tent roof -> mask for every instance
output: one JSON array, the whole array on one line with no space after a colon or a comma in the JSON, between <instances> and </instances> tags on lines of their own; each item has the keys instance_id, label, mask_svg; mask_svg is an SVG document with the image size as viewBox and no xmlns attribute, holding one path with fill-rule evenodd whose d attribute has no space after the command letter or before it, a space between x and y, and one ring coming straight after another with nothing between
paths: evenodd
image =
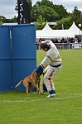
<instances>
[{"instance_id":1,"label":"tent roof","mask_svg":"<svg viewBox=\"0 0 82 124\"><path fill-rule=\"evenodd\" d=\"M75 35L82 35L82 31L76 26L74 22L73 23L72 25L69 29L65 30L52 30L49 26L47 22L46 26L41 30L36 30L36 38L61 38L65 37L63 38L71 37L75 37Z\"/></svg>"},{"instance_id":2,"label":"tent roof","mask_svg":"<svg viewBox=\"0 0 82 124\"><path fill-rule=\"evenodd\" d=\"M82 36L82 32L76 25L74 21L72 25L69 29L69 31L71 31L76 35L80 35L81 34Z\"/></svg>"},{"instance_id":3,"label":"tent roof","mask_svg":"<svg viewBox=\"0 0 82 124\"><path fill-rule=\"evenodd\" d=\"M45 26L42 30L43 31L47 31L45 30L51 31L52 30L48 24L47 22Z\"/></svg>"},{"instance_id":4,"label":"tent roof","mask_svg":"<svg viewBox=\"0 0 82 124\"><path fill-rule=\"evenodd\" d=\"M69 37L74 37L74 36L73 32L66 30L52 30L50 31L46 30L48 31L37 30L36 33L36 38L61 38L66 37L64 38Z\"/></svg>"}]
</instances>

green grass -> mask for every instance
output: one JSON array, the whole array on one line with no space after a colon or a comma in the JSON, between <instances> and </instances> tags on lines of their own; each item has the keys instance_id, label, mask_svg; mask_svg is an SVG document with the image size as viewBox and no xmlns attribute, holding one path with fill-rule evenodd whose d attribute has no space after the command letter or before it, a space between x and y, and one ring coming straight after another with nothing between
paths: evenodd
<instances>
[{"instance_id":1,"label":"green grass","mask_svg":"<svg viewBox=\"0 0 82 124\"><path fill-rule=\"evenodd\" d=\"M32 93L28 95L27 96L25 92L14 91L2 92L0 94L0 124L82 124L82 50L62 50L58 51L60 52L62 59L63 62L61 71L60 72L54 79L54 83L56 88L57 94L57 96L53 98L48 99L47 97L46 99L47 93L41 95L34 93ZM46 54L42 51L41 50L37 51L37 65L39 65L39 64L45 55ZM42 84L42 80L43 80L42 78L41 82Z\"/></svg>"}]
</instances>

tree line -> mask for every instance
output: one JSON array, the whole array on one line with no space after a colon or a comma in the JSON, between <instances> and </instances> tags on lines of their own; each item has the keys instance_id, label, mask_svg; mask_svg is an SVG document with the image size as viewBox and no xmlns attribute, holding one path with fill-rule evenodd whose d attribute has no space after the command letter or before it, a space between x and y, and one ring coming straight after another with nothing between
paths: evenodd
<instances>
[{"instance_id":1,"label":"tree line","mask_svg":"<svg viewBox=\"0 0 82 124\"><path fill-rule=\"evenodd\" d=\"M30 9L30 14L31 22L34 22L36 25L36 29L40 29L39 30L43 28L45 26L46 22L55 22L56 24L57 25L52 25L51 28L54 29L62 29L62 24L64 27L64 29L68 29L72 24L74 21L78 27L80 25L78 24L82 25L82 13L80 10L79 11L77 6L75 6L72 12L71 13L67 12L66 8L62 5L57 5L52 3L54 2L48 0L44 0L38 1L34 4L36 5L32 5L32 0L28 0L28 2ZM16 16L11 19L7 19L3 16L0 16L0 24L10 22L17 22L18 17L16 17ZM15 7L15 10L18 11L18 3ZM81 26L78 28L82 29L82 26Z\"/></svg>"}]
</instances>

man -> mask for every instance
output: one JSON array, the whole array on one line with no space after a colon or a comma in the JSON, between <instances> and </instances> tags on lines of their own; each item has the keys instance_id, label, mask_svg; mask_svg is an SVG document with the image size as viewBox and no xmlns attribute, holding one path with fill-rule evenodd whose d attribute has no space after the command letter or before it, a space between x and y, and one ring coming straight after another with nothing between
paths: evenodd
<instances>
[{"instance_id":1,"label":"man","mask_svg":"<svg viewBox=\"0 0 82 124\"><path fill-rule=\"evenodd\" d=\"M40 47L41 45L42 50L46 52L46 55L43 60L40 64L36 69L36 73L38 74L39 73L43 73L44 75L44 85L45 85L47 90L49 94L47 97L50 98L48 97L52 97L56 95L56 91L53 81L53 77L60 71L62 64L61 66L62 62L59 52L56 47L52 42L53 41L47 40L46 41L42 41Z\"/></svg>"}]
</instances>

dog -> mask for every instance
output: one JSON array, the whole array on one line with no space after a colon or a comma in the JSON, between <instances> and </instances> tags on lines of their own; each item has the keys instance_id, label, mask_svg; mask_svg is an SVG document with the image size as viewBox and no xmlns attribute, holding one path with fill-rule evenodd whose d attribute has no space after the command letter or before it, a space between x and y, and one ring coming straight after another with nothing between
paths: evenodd
<instances>
[{"instance_id":1,"label":"dog","mask_svg":"<svg viewBox=\"0 0 82 124\"><path fill-rule=\"evenodd\" d=\"M26 92L28 95L29 91L29 86L30 88L30 92L34 86L38 91L39 95L40 94L42 93L40 89L40 78L41 74L36 74L36 72L34 70L30 75L26 77L18 83L15 87L16 88L22 84L24 85L26 89ZM37 85L38 83L38 87Z\"/></svg>"}]
</instances>

